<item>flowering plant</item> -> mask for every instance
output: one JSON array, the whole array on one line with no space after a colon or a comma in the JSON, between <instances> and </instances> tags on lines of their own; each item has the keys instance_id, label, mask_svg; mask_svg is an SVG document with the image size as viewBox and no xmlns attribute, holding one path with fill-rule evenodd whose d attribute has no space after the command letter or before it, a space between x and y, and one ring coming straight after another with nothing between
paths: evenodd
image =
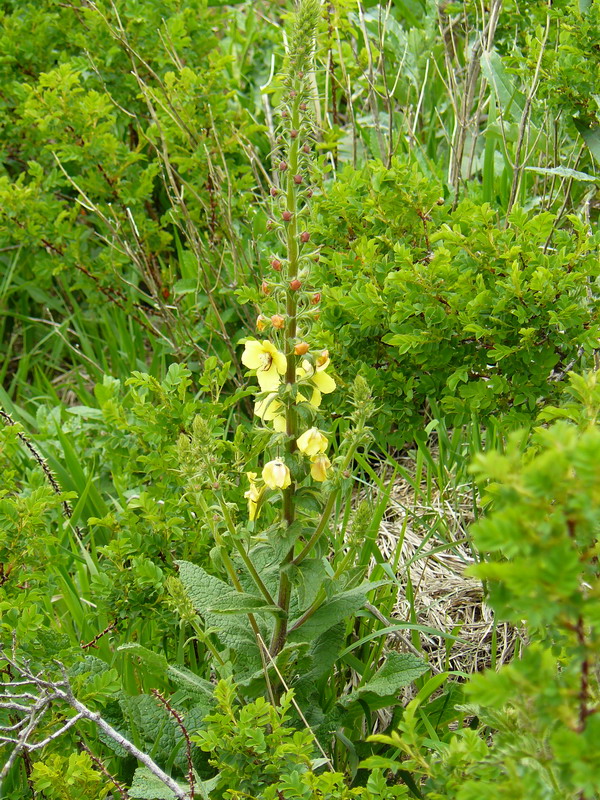
<instances>
[{"instance_id":1,"label":"flowering plant","mask_svg":"<svg viewBox=\"0 0 600 800\"><path fill-rule=\"evenodd\" d=\"M356 551L348 548L343 536L333 536L337 511L347 508L353 486L351 469L357 449L368 441L367 419L374 409L367 383L359 377L351 390L355 411L345 420L322 414L323 399L337 389L328 351L316 345L311 330L319 314L320 292L311 282L311 270L320 253L311 236L308 210L316 182L311 170L314 139L311 118L312 57L320 11L318 0L301 0L289 41L287 69L283 77L278 145L273 155L273 182L270 187L271 213L270 230L276 233L277 248L264 257L268 272L262 277L261 306L256 323L257 335L243 341L242 363L257 381L251 441L243 471L245 507L235 506L219 493L220 476L210 474L219 502L205 512L212 521L218 559L228 575L229 584L188 562L180 562L180 575L188 595L222 645L221 666L231 660L236 680L250 695L265 691L275 700L287 684L299 691L298 674L322 670L324 648L331 654L331 635L335 629L339 652L344 648L339 626L345 618L363 606L373 585L365 582L366 568L351 570ZM247 441L248 430L244 428L241 435Z\"/></svg>"}]
</instances>

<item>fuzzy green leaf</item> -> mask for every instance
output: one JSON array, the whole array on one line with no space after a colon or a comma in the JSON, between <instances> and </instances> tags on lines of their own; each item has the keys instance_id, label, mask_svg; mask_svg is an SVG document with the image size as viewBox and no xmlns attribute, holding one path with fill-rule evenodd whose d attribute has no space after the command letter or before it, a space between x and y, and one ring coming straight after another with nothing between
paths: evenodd
<instances>
[{"instance_id":1,"label":"fuzzy green leaf","mask_svg":"<svg viewBox=\"0 0 600 800\"><path fill-rule=\"evenodd\" d=\"M360 696L369 692L383 697L396 694L401 689L410 684L423 674L428 671L429 667L423 659L411 654L390 652L387 656L384 664L375 674L371 680L348 696L348 702L355 700Z\"/></svg>"},{"instance_id":2,"label":"fuzzy green leaf","mask_svg":"<svg viewBox=\"0 0 600 800\"><path fill-rule=\"evenodd\" d=\"M130 797L136 800L173 800L175 794L157 777L153 774L145 767L139 767L135 772L131 786L128 791ZM182 786L183 791L187 791L187 786Z\"/></svg>"}]
</instances>

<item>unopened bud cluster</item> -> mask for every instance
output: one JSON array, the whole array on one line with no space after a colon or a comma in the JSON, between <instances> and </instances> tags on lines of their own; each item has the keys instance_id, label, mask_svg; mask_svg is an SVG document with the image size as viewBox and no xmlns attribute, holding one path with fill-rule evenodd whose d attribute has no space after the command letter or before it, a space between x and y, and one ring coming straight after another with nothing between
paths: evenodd
<instances>
[{"instance_id":1,"label":"unopened bud cluster","mask_svg":"<svg viewBox=\"0 0 600 800\"><path fill-rule=\"evenodd\" d=\"M301 0L290 45L288 70L283 82L276 150L272 155L273 184L270 188L271 215L267 227L276 233L278 244L264 261L261 279L262 311L256 321L256 330L263 335L262 340L246 341L242 362L255 373L261 390L255 404L255 415L276 434L277 457L266 463L260 473L248 473L249 488L246 494L251 520L258 518L265 490L282 490L286 496L284 517L291 525L295 483L307 477L318 483L329 479L332 465L326 453L329 443L328 437L309 421L315 418L323 396L335 390L335 381L328 371L330 364L328 351L313 348L310 341L311 328L319 315L320 292L311 283L311 269L318 258L318 249L309 230L309 206L313 192L311 180L311 162L313 155L313 134L309 74L316 27L320 12L319 3L314 0Z\"/></svg>"},{"instance_id":2,"label":"unopened bud cluster","mask_svg":"<svg viewBox=\"0 0 600 800\"><path fill-rule=\"evenodd\" d=\"M257 332L262 332L271 328L287 339L298 338L302 342L309 334L313 321L320 316L318 307L321 295L310 286L310 272L312 264L318 260L318 250L311 241L311 233L307 228L310 198L313 194L310 171L313 148L313 133L310 109L309 83L303 70L288 73L285 80L280 115L279 147L273 154L273 172L275 183L270 189L271 205L271 217L268 224L269 230L276 230L279 246L267 261L261 282L261 294L273 300L277 307L277 314L259 315L256 322ZM294 324L290 320L290 309L294 305ZM295 353L302 356L307 351Z\"/></svg>"}]
</instances>

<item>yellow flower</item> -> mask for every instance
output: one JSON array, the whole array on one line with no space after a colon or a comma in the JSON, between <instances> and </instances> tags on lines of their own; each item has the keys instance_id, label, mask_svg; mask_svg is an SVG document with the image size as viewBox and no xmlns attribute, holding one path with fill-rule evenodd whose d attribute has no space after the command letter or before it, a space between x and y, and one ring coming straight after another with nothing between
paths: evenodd
<instances>
[{"instance_id":1,"label":"yellow flower","mask_svg":"<svg viewBox=\"0 0 600 800\"><path fill-rule=\"evenodd\" d=\"M311 458L311 476L315 481L322 482L327 479L327 469L331 468L331 463L326 455L321 453L316 455Z\"/></svg>"},{"instance_id":2,"label":"yellow flower","mask_svg":"<svg viewBox=\"0 0 600 800\"><path fill-rule=\"evenodd\" d=\"M274 430L278 432L286 432L286 420L284 408L276 393L272 392L262 399L256 402L254 408L254 413L258 416L265 422L272 422ZM321 394L316 387L308 387L313 389L309 400L299 391L296 397L296 403L308 402L315 409L319 407L322 399Z\"/></svg>"},{"instance_id":3,"label":"yellow flower","mask_svg":"<svg viewBox=\"0 0 600 800\"><path fill-rule=\"evenodd\" d=\"M315 456L320 453L324 453L328 446L328 440L326 436L315 427L312 427L299 437L296 443L299 451L309 456Z\"/></svg>"},{"instance_id":4,"label":"yellow flower","mask_svg":"<svg viewBox=\"0 0 600 800\"><path fill-rule=\"evenodd\" d=\"M274 391L278 388L280 380L279 376L286 372L287 363L285 355L276 349L270 341L264 341L250 340L245 343L245 349L241 359L243 364L250 369L256 370L257 378L262 391Z\"/></svg>"},{"instance_id":5,"label":"yellow flower","mask_svg":"<svg viewBox=\"0 0 600 800\"><path fill-rule=\"evenodd\" d=\"M283 406L277 398L276 393L270 393L263 399L256 402L254 409L255 414L261 418L265 422L273 422L274 429L279 432L284 432L286 429L286 420Z\"/></svg>"},{"instance_id":6,"label":"yellow flower","mask_svg":"<svg viewBox=\"0 0 600 800\"><path fill-rule=\"evenodd\" d=\"M250 521L254 521L258 517L259 511L259 504L264 492L264 487L259 487L255 482L258 473L248 472L246 474L250 484L249 489L245 492L244 496L248 501L248 512Z\"/></svg>"},{"instance_id":7,"label":"yellow flower","mask_svg":"<svg viewBox=\"0 0 600 800\"><path fill-rule=\"evenodd\" d=\"M283 461L277 459L269 462L265 465L262 471L262 477L266 485L273 489L279 488L284 489L291 485L291 480L290 471Z\"/></svg>"},{"instance_id":8,"label":"yellow flower","mask_svg":"<svg viewBox=\"0 0 600 800\"><path fill-rule=\"evenodd\" d=\"M327 394L333 392L336 387L335 380L325 371L330 364L330 360L327 349L315 360L314 367L308 359L304 359L297 373L298 379L308 379L313 386L321 393Z\"/></svg>"}]
</instances>

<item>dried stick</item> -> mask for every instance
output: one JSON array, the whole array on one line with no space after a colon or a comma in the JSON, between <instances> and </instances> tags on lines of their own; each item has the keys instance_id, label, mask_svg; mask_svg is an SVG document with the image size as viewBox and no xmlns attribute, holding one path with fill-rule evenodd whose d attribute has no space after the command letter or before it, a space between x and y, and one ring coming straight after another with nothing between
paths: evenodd
<instances>
[{"instance_id":1,"label":"dried stick","mask_svg":"<svg viewBox=\"0 0 600 800\"><path fill-rule=\"evenodd\" d=\"M83 719L93 722L102 732L135 758L166 786L170 789L178 800L193 800L193 797L170 776L147 754L142 751L104 720L100 713L93 711L75 697L68 680L66 669L60 662L56 662L62 673L63 679L59 681L46 680L30 671L28 664L21 664L0 650L0 659L7 661L14 672L23 679L15 684L35 687L38 691L37 695L32 692L22 692L17 695L11 693L12 684L6 684L5 688L0 690L0 708L10 708L27 714L26 723L18 738L0 737L15 746L0 773L0 791L4 780L20 753L39 749L60 736ZM61 701L75 710L76 714L58 729L40 741L32 742L28 740L35 732L42 717L55 701ZM15 699L30 700L30 704L13 702Z\"/></svg>"}]
</instances>

